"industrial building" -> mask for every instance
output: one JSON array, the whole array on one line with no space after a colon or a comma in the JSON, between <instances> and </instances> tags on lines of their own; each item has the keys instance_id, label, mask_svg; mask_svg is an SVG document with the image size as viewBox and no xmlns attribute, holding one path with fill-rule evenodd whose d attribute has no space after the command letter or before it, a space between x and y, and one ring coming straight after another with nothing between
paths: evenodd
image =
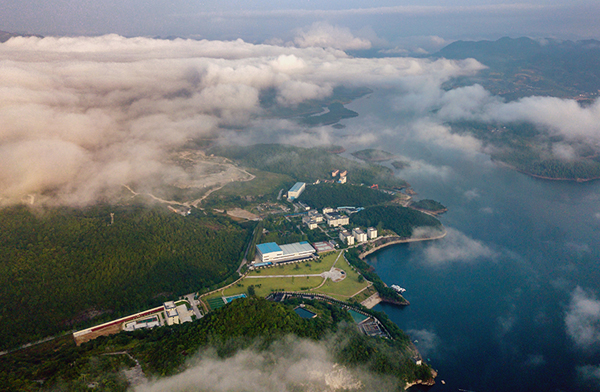
<instances>
[{"instance_id":1,"label":"industrial building","mask_svg":"<svg viewBox=\"0 0 600 392\"><path fill-rule=\"evenodd\" d=\"M339 237L341 241L342 241L348 245L353 245L355 241L355 239L353 235L347 230L342 230L344 231L340 231Z\"/></svg>"},{"instance_id":2,"label":"industrial building","mask_svg":"<svg viewBox=\"0 0 600 392\"><path fill-rule=\"evenodd\" d=\"M358 242L366 242L367 240L367 234L364 232L359 228L354 228L352 232L353 235L357 243Z\"/></svg>"},{"instance_id":3,"label":"industrial building","mask_svg":"<svg viewBox=\"0 0 600 392\"><path fill-rule=\"evenodd\" d=\"M302 193L305 189L306 184L302 182L296 182L293 187L289 189L288 194L288 200L292 201L298 198Z\"/></svg>"},{"instance_id":4,"label":"industrial building","mask_svg":"<svg viewBox=\"0 0 600 392\"><path fill-rule=\"evenodd\" d=\"M278 246L275 242L260 244L256 245L257 251L257 255L260 263L270 262L275 263L300 260L311 258L317 252L307 241Z\"/></svg>"}]
</instances>

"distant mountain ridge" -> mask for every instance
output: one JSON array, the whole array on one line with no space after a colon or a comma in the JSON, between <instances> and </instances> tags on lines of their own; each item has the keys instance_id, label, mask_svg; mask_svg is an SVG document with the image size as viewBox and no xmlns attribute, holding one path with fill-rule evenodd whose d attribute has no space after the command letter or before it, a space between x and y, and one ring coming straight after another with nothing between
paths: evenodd
<instances>
[{"instance_id":1,"label":"distant mountain ridge","mask_svg":"<svg viewBox=\"0 0 600 392\"><path fill-rule=\"evenodd\" d=\"M548 39L533 39L525 37L515 38L505 37L495 41L455 41L431 56L435 58L457 59L474 58L490 68L473 77L467 77L453 81L445 87L452 88L477 83L481 84L492 93L500 95L510 100L532 95L544 95L585 100L595 98L600 90L600 41L594 39L575 41Z\"/></svg>"},{"instance_id":2,"label":"distant mountain ridge","mask_svg":"<svg viewBox=\"0 0 600 392\"><path fill-rule=\"evenodd\" d=\"M31 37L33 36L43 38L42 36L34 34L24 34L12 33L0 30L0 43L3 43L14 37Z\"/></svg>"}]
</instances>

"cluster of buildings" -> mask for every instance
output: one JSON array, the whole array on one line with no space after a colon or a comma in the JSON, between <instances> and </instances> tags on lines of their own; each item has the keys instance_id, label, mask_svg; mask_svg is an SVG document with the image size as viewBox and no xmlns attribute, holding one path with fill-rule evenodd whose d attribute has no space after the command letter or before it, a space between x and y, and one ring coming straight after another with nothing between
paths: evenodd
<instances>
[{"instance_id":1,"label":"cluster of buildings","mask_svg":"<svg viewBox=\"0 0 600 392\"><path fill-rule=\"evenodd\" d=\"M376 239L378 234L376 229L371 227L372 228L368 228L366 234L361 228L354 228L351 232L347 230L341 230L339 236L340 240L348 245L352 245L358 243L365 242L372 239Z\"/></svg>"},{"instance_id":2,"label":"cluster of buildings","mask_svg":"<svg viewBox=\"0 0 600 392\"><path fill-rule=\"evenodd\" d=\"M168 301L163 304L165 309L165 317L167 325L179 324L192 321L191 315L193 314L193 311L189 310L185 304L175 305L174 301Z\"/></svg>"},{"instance_id":3,"label":"cluster of buildings","mask_svg":"<svg viewBox=\"0 0 600 392\"><path fill-rule=\"evenodd\" d=\"M347 170L342 171L335 169L337 170L333 170L331 174L333 178L336 178L339 173L339 178L338 183L339 183L343 184L347 182L347 174L348 174Z\"/></svg>"}]
</instances>

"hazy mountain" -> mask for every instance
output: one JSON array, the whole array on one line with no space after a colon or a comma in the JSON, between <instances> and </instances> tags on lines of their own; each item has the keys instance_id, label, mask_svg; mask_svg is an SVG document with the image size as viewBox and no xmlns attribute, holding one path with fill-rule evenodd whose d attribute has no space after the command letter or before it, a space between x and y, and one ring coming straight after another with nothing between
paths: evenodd
<instances>
[{"instance_id":1,"label":"hazy mountain","mask_svg":"<svg viewBox=\"0 0 600 392\"><path fill-rule=\"evenodd\" d=\"M490 68L474 78L466 78L454 83L452 87L478 82L491 91L510 99L531 95L549 95L563 97L592 98L600 89L600 40L566 41L551 39L510 38L505 37L495 41L457 41L443 48L432 56L453 59L475 58Z\"/></svg>"}]
</instances>

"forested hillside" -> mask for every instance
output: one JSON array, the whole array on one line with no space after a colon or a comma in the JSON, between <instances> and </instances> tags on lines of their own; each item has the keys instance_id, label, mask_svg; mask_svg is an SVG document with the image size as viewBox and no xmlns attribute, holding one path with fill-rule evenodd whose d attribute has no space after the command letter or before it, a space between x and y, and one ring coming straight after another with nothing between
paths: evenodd
<instances>
[{"instance_id":1,"label":"forested hillside","mask_svg":"<svg viewBox=\"0 0 600 392\"><path fill-rule=\"evenodd\" d=\"M366 383L373 383L373 375L388 377L399 391L407 381L432 379L431 367L416 365L408 337L382 314L375 312L394 339L371 338L359 333L348 312L338 307L319 301L303 301L318 317L311 319L302 319L293 310L302 300L294 299L283 304L270 302L260 298L252 297L234 301L229 305L213 312L197 322L149 330L140 330L96 339L78 347L65 341L53 343L0 358L0 384L13 390L54 390L59 386L64 390L81 390L94 381L101 390L125 390L127 383L117 370L134 365L124 357L106 357L106 353L127 351L140 362L147 376L165 376L177 373L195 364L187 361L201 351L210 348L214 351L216 359L230 358L241 350L250 348L257 353L268 352L274 362L277 358L277 351L272 349L274 343L293 346L298 339L285 339L292 336L320 342L331 356L328 360L347 367L354 376L361 379L367 370L371 375L361 380Z\"/></svg>"},{"instance_id":2,"label":"forested hillside","mask_svg":"<svg viewBox=\"0 0 600 392\"><path fill-rule=\"evenodd\" d=\"M399 237L411 237L415 228L422 227L441 228L441 222L433 217L418 211L408 208L400 206L377 206L367 208L351 216L350 223L365 227L376 226L394 231Z\"/></svg>"},{"instance_id":3,"label":"forested hillside","mask_svg":"<svg viewBox=\"0 0 600 392\"><path fill-rule=\"evenodd\" d=\"M364 183L369 185L374 183L389 187L406 185L406 182L396 177L391 169L383 166L369 163L353 161L331 153L324 148L304 148L287 145L271 144L260 144L249 146L239 146L217 147L210 150L211 153L235 160L246 166L257 168L261 170L288 175L302 182L311 182L331 178L331 172L336 169L348 171L348 182L356 184Z\"/></svg>"},{"instance_id":4,"label":"forested hillside","mask_svg":"<svg viewBox=\"0 0 600 392\"><path fill-rule=\"evenodd\" d=\"M95 321L115 318L120 314L144 309L176 296L189 293L222 281L235 271L239 264L243 247L251 228L240 225L224 217L210 217L197 210L185 217L170 212L165 208L104 206L81 209L61 208L33 209L23 206L0 209L0 302L4 305L0 309L0 350L9 347L83 325L90 319L97 317ZM110 213L115 213L112 225Z\"/></svg>"},{"instance_id":5,"label":"forested hillside","mask_svg":"<svg viewBox=\"0 0 600 392\"><path fill-rule=\"evenodd\" d=\"M316 209L321 209L324 207L334 207L345 206L364 207L391 201L395 196L364 186L345 184L329 184L323 183L315 185L307 185L305 191L300 195L299 199Z\"/></svg>"}]
</instances>

